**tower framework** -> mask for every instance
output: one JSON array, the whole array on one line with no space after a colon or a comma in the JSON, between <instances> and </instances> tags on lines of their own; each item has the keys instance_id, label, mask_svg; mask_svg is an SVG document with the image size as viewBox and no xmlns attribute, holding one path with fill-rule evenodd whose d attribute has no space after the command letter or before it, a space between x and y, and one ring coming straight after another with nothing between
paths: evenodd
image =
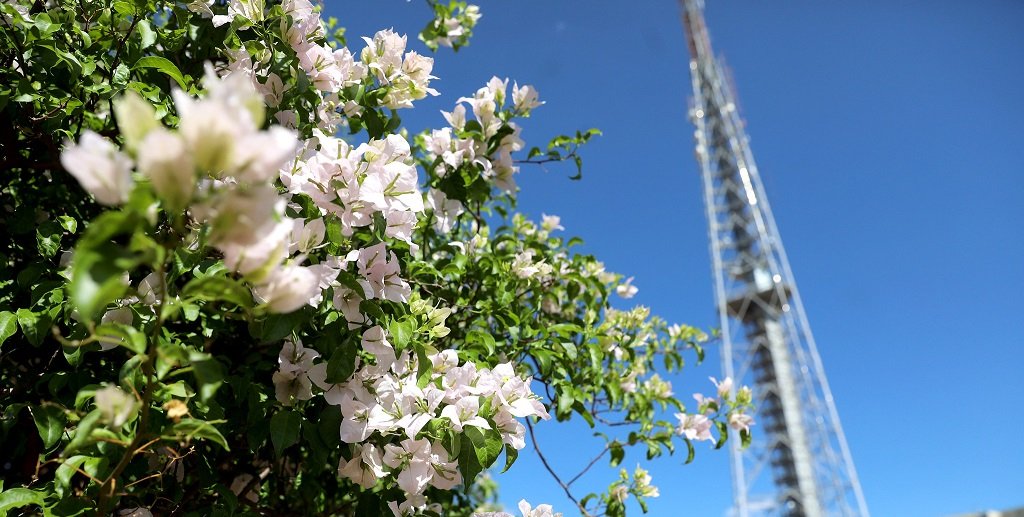
<instances>
[{"instance_id":1,"label":"tower framework","mask_svg":"<svg viewBox=\"0 0 1024 517\"><path fill-rule=\"evenodd\" d=\"M720 319L724 374L739 381L752 382L760 430L747 450L741 450L738 440L731 440L732 473L736 515L832 516L868 516L868 511L822 365L781 240L736 107L736 97L726 77L724 68L714 57L703 18L703 0L680 0L691 60L690 65L694 96L690 116L695 126L696 154L703 180L717 307Z\"/></svg>"}]
</instances>

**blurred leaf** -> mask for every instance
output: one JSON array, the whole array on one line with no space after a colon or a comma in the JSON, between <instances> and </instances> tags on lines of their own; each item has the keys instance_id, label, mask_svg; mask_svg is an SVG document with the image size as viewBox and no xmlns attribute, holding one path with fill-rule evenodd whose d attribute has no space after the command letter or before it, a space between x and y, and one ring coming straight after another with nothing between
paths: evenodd
<instances>
[{"instance_id":1,"label":"blurred leaf","mask_svg":"<svg viewBox=\"0 0 1024 517\"><path fill-rule=\"evenodd\" d=\"M271 439L276 453L279 457L283 450L297 442L299 437L301 425L301 418L300 414L294 411L281 411L273 415L270 422Z\"/></svg>"}]
</instances>

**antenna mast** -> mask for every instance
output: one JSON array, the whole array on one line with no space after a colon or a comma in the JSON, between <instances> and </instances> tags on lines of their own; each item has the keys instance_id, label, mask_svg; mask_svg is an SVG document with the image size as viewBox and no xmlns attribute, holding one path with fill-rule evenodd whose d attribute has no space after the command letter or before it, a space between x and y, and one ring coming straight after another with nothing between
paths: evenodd
<instances>
[{"instance_id":1,"label":"antenna mast","mask_svg":"<svg viewBox=\"0 0 1024 517\"><path fill-rule=\"evenodd\" d=\"M823 368L781 240L736 107L737 102L722 65L714 58L703 15L703 0L680 0L690 56L690 66L694 96L690 117L695 125L696 155L702 173L716 297L722 335L723 374L739 381L752 380L760 430L748 450L741 450L737 439L730 441L736 516L777 515L800 517L869 515Z\"/></svg>"}]
</instances>

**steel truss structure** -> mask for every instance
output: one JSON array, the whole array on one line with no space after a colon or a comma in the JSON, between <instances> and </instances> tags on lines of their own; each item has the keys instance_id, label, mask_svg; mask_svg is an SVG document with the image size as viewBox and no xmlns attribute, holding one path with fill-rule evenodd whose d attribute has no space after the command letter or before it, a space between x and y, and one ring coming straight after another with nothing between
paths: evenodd
<instances>
[{"instance_id":1,"label":"steel truss structure","mask_svg":"<svg viewBox=\"0 0 1024 517\"><path fill-rule=\"evenodd\" d=\"M703 18L703 0L680 0L691 60L689 65L694 95L690 116L696 128L696 155L702 174L717 306L720 319L724 375L754 386L758 426L754 441L747 450L741 450L738 439L730 440L735 504L732 513L741 517L755 515L814 516L868 516L868 511L825 374L781 240L736 107L736 98L722 66L714 57Z\"/></svg>"}]
</instances>

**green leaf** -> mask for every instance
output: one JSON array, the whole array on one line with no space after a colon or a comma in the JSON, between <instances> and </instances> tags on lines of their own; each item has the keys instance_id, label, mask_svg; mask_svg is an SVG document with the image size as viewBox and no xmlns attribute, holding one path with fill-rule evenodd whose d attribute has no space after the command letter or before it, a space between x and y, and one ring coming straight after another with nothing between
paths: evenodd
<instances>
[{"instance_id":1,"label":"green leaf","mask_svg":"<svg viewBox=\"0 0 1024 517\"><path fill-rule=\"evenodd\" d=\"M414 334L416 325L414 319L406 317L399 320L393 320L388 327L389 332L391 336L391 342L397 352L400 352L406 348L412 339Z\"/></svg>"},{"instance_id":2,"label":"green leaf","mask_svg":"<svg viewBox=\"0 0 1024 517\"><path fill-rule=\"evenodd\" d=\"M62 452L62 456L67 456L81 448L90 444L92 432L96 427L102 415L100 411L96 409L87 414L79 421L71 441Z\"/></svg>"},{"instance_id":3,"label":"green leaf","mask_svg":"<svg viewBox=\"0 0 1024 517\"><path fill-rule=\"evenodd\" d=\"M17 331L17 318L14 313L7 311L2 311L0 314L0 346L2 344Z\"/></svg>"},{"instance_id":4,"label":"green leaf","mask_svg":"<svg viewBox=\"0 0 1024 517\"><path fill-rule=\"evenodd\" d=\"M145 335L139 330L131 326L115 323L107 323L97 327L95 332L97 336L102 337L104 342L115 343L139 354L146 353L147 343Z\"/></svg>"},{"instance_id":5,"label":"green leaf","mask_svg":"<svg viewBox=\"0 0 1024 517\"><path fill-rule=\"evenodd\" d=\"M44 494L24 488L12 488L0 493L0 515L6 515L9 510L15 508L19 508L31 505L38 505L42 506L44 503Z\"/></svg>"},{"instance_id":6,"label":"green leaf","mask_svg":"<svg viewBox=\"0 0 1024 517\"><path fill-rule=\"evenodd\" d=\"M33 346L39 346L48 334L52 325L52 319L48 312L36 312L26 309L19 309L16 314L19 326L27 339Z\"/></svg>"},{"instance_id":7,"label":"green leaf","mask_svg":"<svg viewBox=\"0 0 1024 517\"><path fill-rule=\"evenodd\" d=\"M270 423L271 439L276 453L279 457L283 450L297 442L299 437L301 426L301 418L300 414L294 411L281 411L272 416Z\"/></svg>"},{"instance_id":8,"label":"green leaf","mask_svg":"<svg viewBox=\"0 0 1024 517\"><path fill-rule=\"evenodd\" d=\"M509 470L516 460L518 456L518 450L506 444L504 448L505 449L506 459L505 465L501 473L503 473Z\"/></svg>"},{"instance_id":9,"label":"green leaf","mask_svg":"<svg viewBox=\"0 0 1024 517\"><path fill-rule=\"evenodd\" d=\"M715 422L717 428L719 432L719 437L715 445L715 449L719 449L726 443L728 436L728 427L726 423L718 421L720 422Z\"/></svg>"},{"instance_id":10,"label":"green leaf","mask_svg":"<svg viewBox=\"0 0 1024 517\"><path fill-rule=\"evenodd\" d=\"M695 455L695 449L690 439L684 438L684 440L687 445L688 452L687 457L685 463L687 464L691 463L694 459Z\"/></svg>"},{"instance_id":11,"label":"green leaf","mask_svg":"<svg viewBox=\"0 0 1024 517\"><path fill-rule=\"evenodd\" d=\"M221 446L226 450L230 450L226 440L217 428L210 422L194 419L183 419L170 428L170 437L179 439L183 437L187 440L191 440L195 438L207 439Z\"/></svg>"},{"instance_id":12,"label":"green leaf","mask_svg":"<svg viewBox=\"0 0 1024 517\"><path fill-rule=\"evenodd\" d=\"M165 58L157 56L147 56L138 60L132 68L138 70L144 68L153 68L167 75L176 81L183 90L187 88L185 80L181 72L176 65L169 60Z\"/></svg>"},{"instance_id":13,"label":"green leaf","mask_svg":"<svg viewBox=\"0 0 1024 517\"><path fill-rule=\"evenodd\" d=\"M70 485L71 480L77 472L77 468L90 457L82 455L77 455L69 458L62 463L57 469L55 476L55 490L58 496L63 498Z\"/></svg>"},{"instance_id":14,"label":"green leaf","mask_svg":"<svg viewBox=\"0 0 1024 517\"><path fill-rule=\"evenodd\" d=\"M41 405L32 407L32 413L39 435L43 442L45 449L49 449L59 442L64 431L66 420L66 415L62 408L52 405Z\"/></svg>"},{"instance_id":15,"label":"green leaf","mask_svg":"<svg viewBox=\"0 0 1024 517\"><path fill-rule=\"evenodd\" d=\"M219 301L225 301L241 307L251 308L253 304L252 296L249 290L238 282L225 277L213 276L193 278L183 289L183 295L194 300Z\"/></svg>"},{"instance_id":16,"label":"green leaf","mask_svg":"<svg viewBox=\"0 0 1024 517\"><path fill-rule=\"evenodd\" d=\"M223 382L224 375L223 368L219 362L211 357L207 354L196 353L192 353L189 358L192 363L193 372L199 385L200 400L206 402L213 397L217 390Z\"/></svg>"},{"instance_id":17,"label":"green leaf","mask_svg":"<svg viewBox=\"0 0 1024 517\"><path fill-rule=\"evenodd\" d=\"M617 441L614 441L609 444L610 455L611 457L610 462L610 466L614 467L620 464L624 457L625 452L622 444Z\"/></svg>"},{"instance_id":18,"label":"green leaf","mask_svg":"<svg viewBox=\"0 0 1024 517\"><path fill-rule=\"evenodd\" d=\"M469 344L477 343L483 345L486 350L488 355L493 355L496 351L496 344L493 336L489 333L478 329L474 329L469 332L466 337L466 342Z\"/></svg>"},{"instance_id":19,"label":"green leaf","mask_svg":"<svg viewBox=\"0 0 1024 517\"><path fill-rule=\"evenodd\" d=\"M340 346L336 347L329 360L326 372L326 381L333 384L342 383L349 379L355 371L357 352L357 348L355 344L352 340L344 340Z\"/></svg>"},{"instance_id":20,"label":"green leaf","mask_svg":"<svg viewBox=\"0 0 1024 517\"><path fill-rule=\"evenodd\" d=\"M115 236L133 233L140 221L136 214L128 212L106 212L95 219L90 225L76 247L72 269L72 279L69 285L71 303L78 311L80 316L87 320L94 321L100 316L109 303L123 296L127 288L123 281L123 274L136 266L140 259L125 249L111 242Z\"/></svg>"}]
</instances>

